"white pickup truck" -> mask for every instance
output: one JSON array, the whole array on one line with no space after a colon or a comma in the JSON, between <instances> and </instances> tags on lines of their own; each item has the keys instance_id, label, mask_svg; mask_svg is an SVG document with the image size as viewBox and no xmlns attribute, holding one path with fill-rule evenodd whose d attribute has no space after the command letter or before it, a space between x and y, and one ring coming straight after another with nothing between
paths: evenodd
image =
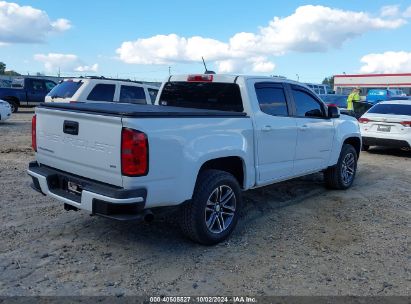
<instances>
[{"instance_id":1,"label":"white pickup truck","mask_svg":"<svg viewBox=\"0 0 411 304\"><path fill-rule=\"evenodd\" d=\"M212 244L222 241L231 234L237 222L242 205L242 191L317 172L324 172L326 186L337 189L346 189L351 186L355 177L361 145L361 137L358 123L354 118L340 114L337 107L327 106L306 86L296 82L273 77L235 76L204 74L199 75L172 76L162 85L155 105L113 104L71 104L45 103L37 107L32 124L33 148L36 152L36 161L30 163L28 173L33 179L33 189L62 201L66 210L82 209L94 214L121 220L133 220L153 216L157 207L178 206L182 230L190 239L203 244Z\"/></svg>"}]
</instances>

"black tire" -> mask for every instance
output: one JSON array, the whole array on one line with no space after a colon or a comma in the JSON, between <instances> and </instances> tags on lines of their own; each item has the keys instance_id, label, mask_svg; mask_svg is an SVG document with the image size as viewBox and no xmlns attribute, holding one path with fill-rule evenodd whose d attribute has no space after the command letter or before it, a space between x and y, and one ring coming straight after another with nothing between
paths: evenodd
<instances>
[{"instance_id":1,"label":"black tire","mask_svg":"<svg viewBox=\"0 0 411 304\"><path fill-rule=\"evenodd\" d=\"M14 101L5 100L10 104L11 108L11 112L13 113L17 113L18 111L18 104Z\"/></svg>"},{"instance_id":2,"label":"black tire","mask_svg":"<svg viewBox=\"0 0 411 304\"><path fill-rule=\"evenodd\" d=\"M212 245L221 242L230 236L237 223L242 204L242 198L240 185L233 175L223 171L215 170L205 170L199 174L192 199L181 206L180 215L181 213L180 225L183 232L186 236L195 242L206 245ZM227 227L218 233L217 229L222 227L221 223L225 223ZM219 202L214 204L214 200ZM218 197L220 192L220 200Z\"/></svg>"},{"instance_id":3,"label":"black tire","mask_svg":"<svg viewBox=\"0 0 411 304\"><path fill-rule=\"evenodd\" d=\"M362 151L368 151L370 147L369 145L362 145Z\"/></svg>"},{"instance_id":4,"label":"black tire","mask_svg":"<svg viewBox=\"0 0 411 304\"><path fill-rule=\"evenodd\" d=\"M324 176L327 187L331 189L343 190L347 189L351 187L355 178L356 173L357 169L357 162L358 158L356 150L353 146L348 144L344 144L341 150L338 162L335 166L328 168L325 172ZM351 170L353 171L349 178L344 174ZM346 161L350 161L350 167L348 171ZM352 166L351 165L351 160L353 161Z\"/></svg>"}]
</instances>

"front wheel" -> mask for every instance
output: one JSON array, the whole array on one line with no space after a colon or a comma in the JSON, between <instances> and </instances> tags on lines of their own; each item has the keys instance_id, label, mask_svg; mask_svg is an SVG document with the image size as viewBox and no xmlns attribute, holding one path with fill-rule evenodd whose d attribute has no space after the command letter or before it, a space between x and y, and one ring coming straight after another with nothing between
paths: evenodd
<instances>
[{"instance_id":1,"label":"front wheel","mask_svg":"<svg viewBox=\"0 0 411 304\"><path fill-rule=\"evenodd\" d=\"M18 111L18 104L16 102L12 101L6 101L9 103L11 110L12 113L17 113Z\"/></svg>"},{"instance_id":2,"label":"front wheel","mask_svg":"<svg viewBox=\"0 0 411 304\"><path fill-rule=\"evenodd\" d=\"M241 191L240 187L236 179L230 174L226 172L217 170L206 170L201 172L198 178L193 196L193 198L182 206L180 211L181 215L180 223L183 233L193 241L206 245L210 245L218 243L226 239L233 231L237 223L242 202Z\"/></svg>"},{"instance_id":3,"label":"front wheel","mask_svg":"<svg viewBox=\"0 0 411 304\"><path fill-rule=\"evenodd\" d=\"M357 161L358 157L355 149L352 145L344 144L341 150L338 162L335 166L328 168L325 173L325 180L327 187L333 189L344 190L350 188L352 185L356 174L357 168Z\"/></svg>"}]
</instances>

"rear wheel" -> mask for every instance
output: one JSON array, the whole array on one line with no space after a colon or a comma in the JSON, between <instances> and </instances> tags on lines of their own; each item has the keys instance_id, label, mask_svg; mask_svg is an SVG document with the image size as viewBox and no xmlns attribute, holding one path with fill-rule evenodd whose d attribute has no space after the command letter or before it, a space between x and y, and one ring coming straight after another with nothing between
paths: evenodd
<instances>
[{"instance_id":1,"label":"rear wheel","mask_svg":"<svg viewBox=\"0 0 411 304\"><path fill-rule=\"evenodd\" d=\"M233 231L237 223L240 209L242 204L241 191L240 187L236 179L230 174L226 172L217 170L205 170L199 175L192 199L181 207L181 216L180 223L183 233L192 240L201 244L210 245L218 243L226 239Z\"/></svg>"},{"instance_id":2,"label":"rear wheel","mask_svg":"<svg viewBox=\"0 0 411 304\"><path fill-rule=\"evenodd\" d=\"M348 189L352 185L356 174L357 166L357 153L354 147L348 144L344 144L342 148L338 162L336 165L327 169L324 175L326 184L328 188L341 190Z\"/></svg>"}]
</instances>

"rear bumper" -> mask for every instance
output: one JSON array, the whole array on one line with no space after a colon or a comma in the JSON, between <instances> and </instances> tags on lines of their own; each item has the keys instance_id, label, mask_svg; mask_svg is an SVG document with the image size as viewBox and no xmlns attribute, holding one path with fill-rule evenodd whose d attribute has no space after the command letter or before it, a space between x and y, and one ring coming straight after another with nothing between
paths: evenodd
<instances>
[{"instance_id":1,"label":"rear bumper","mask_svg":"<svg viewBox=\"0 0 411 304\"><path fill-rule=\"evenodd\" d=\"M35 190L45 195L53 197L62 202L76 208L86 210L94 214L119 220L134 220L141 219L145 205L147 195L147 191L143 188L139 189L127 190L64 172L56 169L41 165L36 162L31 162L29 165L28 173L32 178L33 182L31 186ZM69 181L81 186L81 190L78 194L68 190L67 183Z\"/></svg>"},{"instance_id":2,"label":"rear bumper","mask_svg":"<svg viewBox=\"0 0 411 304\"><path fill-rule=\"evenodd\" d=\"M383 138L371 137L362 137L363 143L363 145L370 146L379 146L394 147L399 148L406 147L410 147L410 142L409 144L406 140L392 139Z\"/></svg>"}]
</instances>

